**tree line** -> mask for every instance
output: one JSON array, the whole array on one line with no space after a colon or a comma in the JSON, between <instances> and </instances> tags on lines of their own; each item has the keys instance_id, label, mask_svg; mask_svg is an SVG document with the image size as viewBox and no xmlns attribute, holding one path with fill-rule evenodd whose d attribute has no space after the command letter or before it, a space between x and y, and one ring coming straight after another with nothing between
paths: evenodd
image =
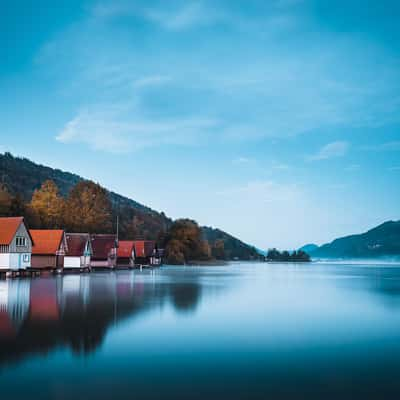
<instances>
[{"instance_id":1,"label":"tree line","mask_svg":"<svg viewBox=\"0 0 400 400\"><path fill-rule=\"evenodd\" d=\"M126 206L120 208L117 204L113 204L106 189L91 181L80 181L72 187L67 196L62 196L55 182L51 180L46 180L34 191L30 201L25 201L21 195L10 193L5 185L0 186L0 216L24 216L28 225L32 229L64 229L69 232L108 233L116 233L116 217L119 216L119 239L138 240L155 240L159 248L165 248L166 262L179 265L189 263L193 261L226 260L233 254L242 254L248 258L248 249L243 248L232 249L232 245L229 241L216 237L211 241L205 237L205 231L195 221L188 219L181 219L160 225L159 219L155 220L152 214L147 214ZM250 257L258 257L255 248Z\"/></svg>"},{"instance_id":2,"label":"tree line","mask_svg":"<svg viewBox=\"0 0 400 400\"><path fill-rule=\"evenodd\" d=\"M305 252L301 250L290 252L286 251L286 250L281 252L274 248L269 250L266 257L266 261L285 262L310 262L311 260L310 256Z\"/></svg>"}]
</instances>

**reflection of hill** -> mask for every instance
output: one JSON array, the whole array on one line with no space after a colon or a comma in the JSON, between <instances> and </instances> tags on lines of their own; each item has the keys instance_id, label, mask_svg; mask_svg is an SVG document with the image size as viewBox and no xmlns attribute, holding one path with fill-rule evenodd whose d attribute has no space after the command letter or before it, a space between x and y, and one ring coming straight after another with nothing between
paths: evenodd
<instances>
[{"instance_id":1,"label":"reflection of hill","mask_svg":"<svg viewBox=\"0 0 400 400\"><path fill-rule=\"evenodd\" d=\"M76 354L92 352L101 345L106 333L109 328L125 318L137 315L172 298L172 303L179 310L194 310L199 300L201 290L200 286L194 282L168 285L157 279L151 281L145 280L146 276L130 271L125 272L83 275L67 275L55 277L45 277L29 280L20 280L0 281L0 363L14 361L36 353L46 353L57 347L67 346Z\"/></svg>"}]
</instances>

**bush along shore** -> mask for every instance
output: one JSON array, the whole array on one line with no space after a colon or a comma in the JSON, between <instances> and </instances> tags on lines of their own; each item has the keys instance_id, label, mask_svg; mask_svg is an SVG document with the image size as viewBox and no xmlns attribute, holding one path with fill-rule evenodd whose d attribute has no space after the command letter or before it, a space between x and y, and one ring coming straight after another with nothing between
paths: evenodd
<instances>
[{"instance_id":1,"label":"bush along shore","mask_svg":"<svg viewBox=\"0 0 400 400\"><path fill-rule=\"evenodd\" d=\"M281 252L276 249L270 249L267 254L266 258L264 259L268 262L311 262L311 259L309 255L305 252L301 250L291 252L287 251L283 251Z\"/></svg>"}]
</instances>

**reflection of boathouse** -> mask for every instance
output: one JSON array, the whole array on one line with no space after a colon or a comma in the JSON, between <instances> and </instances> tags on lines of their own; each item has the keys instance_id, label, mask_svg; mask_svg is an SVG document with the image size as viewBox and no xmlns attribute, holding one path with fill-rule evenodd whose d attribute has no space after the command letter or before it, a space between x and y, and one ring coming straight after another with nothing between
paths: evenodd
<instances>
[{"instance_id":1,"label":"reflection of boathouse","mask_svg":"<svg viewBox=\"0 0 400 400\"><path fill-rule=\"evenodd\" d=\"M19 280L0 280L0 336L4 336L5 333L9 334L11 332L17 332L27 315L29 307L30 285L30 281L23 279Z\"/></svg>"},{"instance_id":2,"label":"reflection of boathouse","mask_svg":"<svg viewBox=\"0 0 400 400\"><path fill-rule=\"evenodd\" d=\"M37 278L0 281L0 368L3 363L17 360L34 354L45 353L58 348L68 348L76 354L85 354L93 351L101 346L109 328L116 325L124 319L137 317L142 314L161 307L165 304L172 304L178 312L189 312L194 310L201 294L199 285L194 282L174 282L170 285L164 279L156 279L155 275L158 271L149 271L139 272L126 270L117 272L82 274L70 274Z\"/></svg>"},{"instance_id":3,"label":"reflection of boathouse","mask_svg":"<svg viewBox=\"0 0 400 400\"><path fill-rule=\"evenodd\" d=\"M59 279L49 278L31 279L30 298L30 304L29 313L30 319L37 320L57 320L59 316L58 292L60 288L60 284Z\"/></svg>"}]
</instances>

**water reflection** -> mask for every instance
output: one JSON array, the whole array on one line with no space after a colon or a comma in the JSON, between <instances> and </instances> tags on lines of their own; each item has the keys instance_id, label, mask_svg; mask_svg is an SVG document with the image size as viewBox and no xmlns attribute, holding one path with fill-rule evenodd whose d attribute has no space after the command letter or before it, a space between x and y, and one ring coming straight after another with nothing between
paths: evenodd
<instances>
[{"instance_id":1,"label":"water reflection","mask_svg":"<svg viewBox=\"0 0 400 400\"><path fill-rule=\"evenodd\" d=\"M342 399L397 398L400 388L400 268L393 266L235 264L223 267L180 268L164 267L155 271L129 271L83 275L71 275L23 280L0 281L0 378L1 396L7 399L25 399L35 392L35 398L46 400L73 398L89 400L145 398L160 399L216 398L221 399Z\"/></svg>"},{"instance_id":2,"label":"water reflection","mask_svg":"<svg viewBox=\"0 0 400 400\"><path fill-rule=\"evenodd\" d=\"M69 275L28 279L0 280L0 363L16 360L33 353L46 353L59 346L68 346L75 354L87 354L97 349L102 343L109 327L117 324L126 317L133 317L154 307L158 307L165 302L172 303L177 311L194 312L201 296L201 286L195 282L183 282L171 285L161 279L156 279L153 272L143 274L132 271L113 273L94 273L86 275Z\"/></svg>"}]
</instances>

